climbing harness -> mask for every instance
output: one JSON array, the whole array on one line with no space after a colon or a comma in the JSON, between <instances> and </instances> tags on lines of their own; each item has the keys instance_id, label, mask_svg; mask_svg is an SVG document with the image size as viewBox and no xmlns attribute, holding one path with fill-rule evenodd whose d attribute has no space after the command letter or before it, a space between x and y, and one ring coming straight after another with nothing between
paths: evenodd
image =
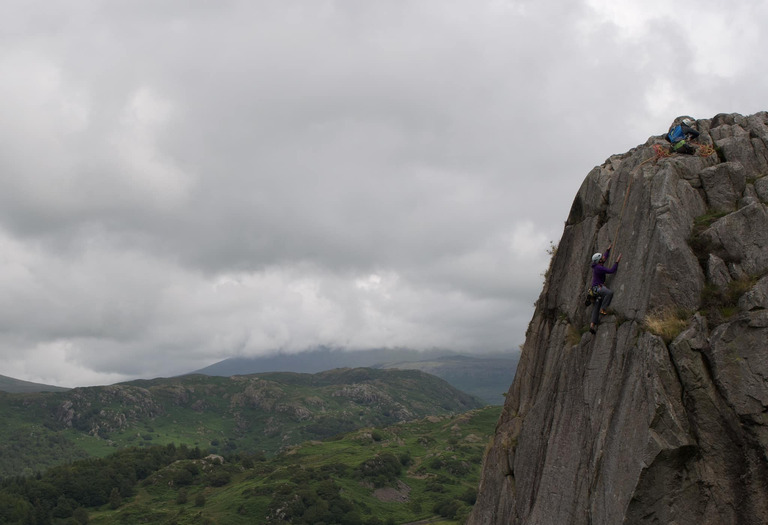
<instances>
[{"instance_id":1,"label":"climbing harness","mask_svg":"<svg viewBox=\"0 0 768 525\"><path fill-rule=\"evenodd\" d=\"M597 292L599 288L599 284L588 288L585 301L585 306L590 306L594 302L595 302L598 296Z\"/></svg>"}]
</instances>

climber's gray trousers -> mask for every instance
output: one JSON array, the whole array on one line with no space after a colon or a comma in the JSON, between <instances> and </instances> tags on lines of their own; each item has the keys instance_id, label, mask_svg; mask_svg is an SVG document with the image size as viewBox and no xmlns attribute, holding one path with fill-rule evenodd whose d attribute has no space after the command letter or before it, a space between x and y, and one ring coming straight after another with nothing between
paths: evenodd
<instances>
[{"instance_id":1,"label":"climber's gray trousers","mask_svg":"<svg viewBox=\"0 0 768 525\"><path fill-rule=\"evenodd\" d=\"M601 285L597 291L597 297L594 304L591 322L594 324L598 324L600 309L607 309L612 301L613 291L604 285Z\"/></svg>"}]
</instances>

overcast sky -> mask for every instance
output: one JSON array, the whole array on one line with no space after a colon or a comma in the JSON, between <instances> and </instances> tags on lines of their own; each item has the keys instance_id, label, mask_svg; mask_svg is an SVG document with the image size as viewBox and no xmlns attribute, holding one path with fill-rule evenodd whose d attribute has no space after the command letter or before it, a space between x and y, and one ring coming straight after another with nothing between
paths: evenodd
<instances>
[{"instance_id":1,"label":"overcast sky","mask_svg":"<svg viewBox=\"0 0 768 525\"><path fill-rule=\"evenodd\" d=\"M587 173L613 154L622 153L664 131L678 114L708 119L719 113L749 114L768 109L765 52L768 47L768 1L702 1L691 4L605 0L286 0L72 1L5 0L0 29L0 375L69 387L180 374L231 357L303 350L312 346L441 348L474 353L518 350L541 288L550 242L558 242L574 195Z\"/></svg>"}]
</instances>

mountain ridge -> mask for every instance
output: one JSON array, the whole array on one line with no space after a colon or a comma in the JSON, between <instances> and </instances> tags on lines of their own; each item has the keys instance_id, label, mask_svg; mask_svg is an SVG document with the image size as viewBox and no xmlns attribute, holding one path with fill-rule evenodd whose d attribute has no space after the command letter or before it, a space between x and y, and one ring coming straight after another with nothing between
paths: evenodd
<instances>
[{"instance_id":1,"label":"mountain ridge","mask_svg":"<svg viewBox=\"0 0 768 525\"><path fill-rule=\"evenodd\" d=\"M442 350L424 351L405 349L375 349L354 351L322 347L292 354L274 354L252 358L238 357L223 360L191 373L225 377L235 375L281 371L305 373L314 373L335 368L357 367L410 369L421 370L446 380L458 389L480 398L489 404L500 405L504 403L504 396L514 375L519 357L519 351L488 354L464 354Z\"/></svg>"}]
</instances>

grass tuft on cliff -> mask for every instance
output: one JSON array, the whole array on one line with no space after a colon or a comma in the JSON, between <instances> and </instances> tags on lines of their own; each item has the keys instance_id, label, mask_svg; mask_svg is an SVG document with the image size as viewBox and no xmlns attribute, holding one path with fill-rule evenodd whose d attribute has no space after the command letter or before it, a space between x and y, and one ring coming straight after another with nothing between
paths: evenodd
<instances>
[{"instance_id":1,"label":"grass tuft on cliff","mask_svg":"<svg viewBox=\"0 0 768 525\"><path fill-rule=\"evenodd\" d=\"M691 314L685 309L674 307L666 307L657 310L647 315L644 321L645 326L648 331L662 338L667 345L676 338L688 325Z\"/></svg>"}]
</instances>

